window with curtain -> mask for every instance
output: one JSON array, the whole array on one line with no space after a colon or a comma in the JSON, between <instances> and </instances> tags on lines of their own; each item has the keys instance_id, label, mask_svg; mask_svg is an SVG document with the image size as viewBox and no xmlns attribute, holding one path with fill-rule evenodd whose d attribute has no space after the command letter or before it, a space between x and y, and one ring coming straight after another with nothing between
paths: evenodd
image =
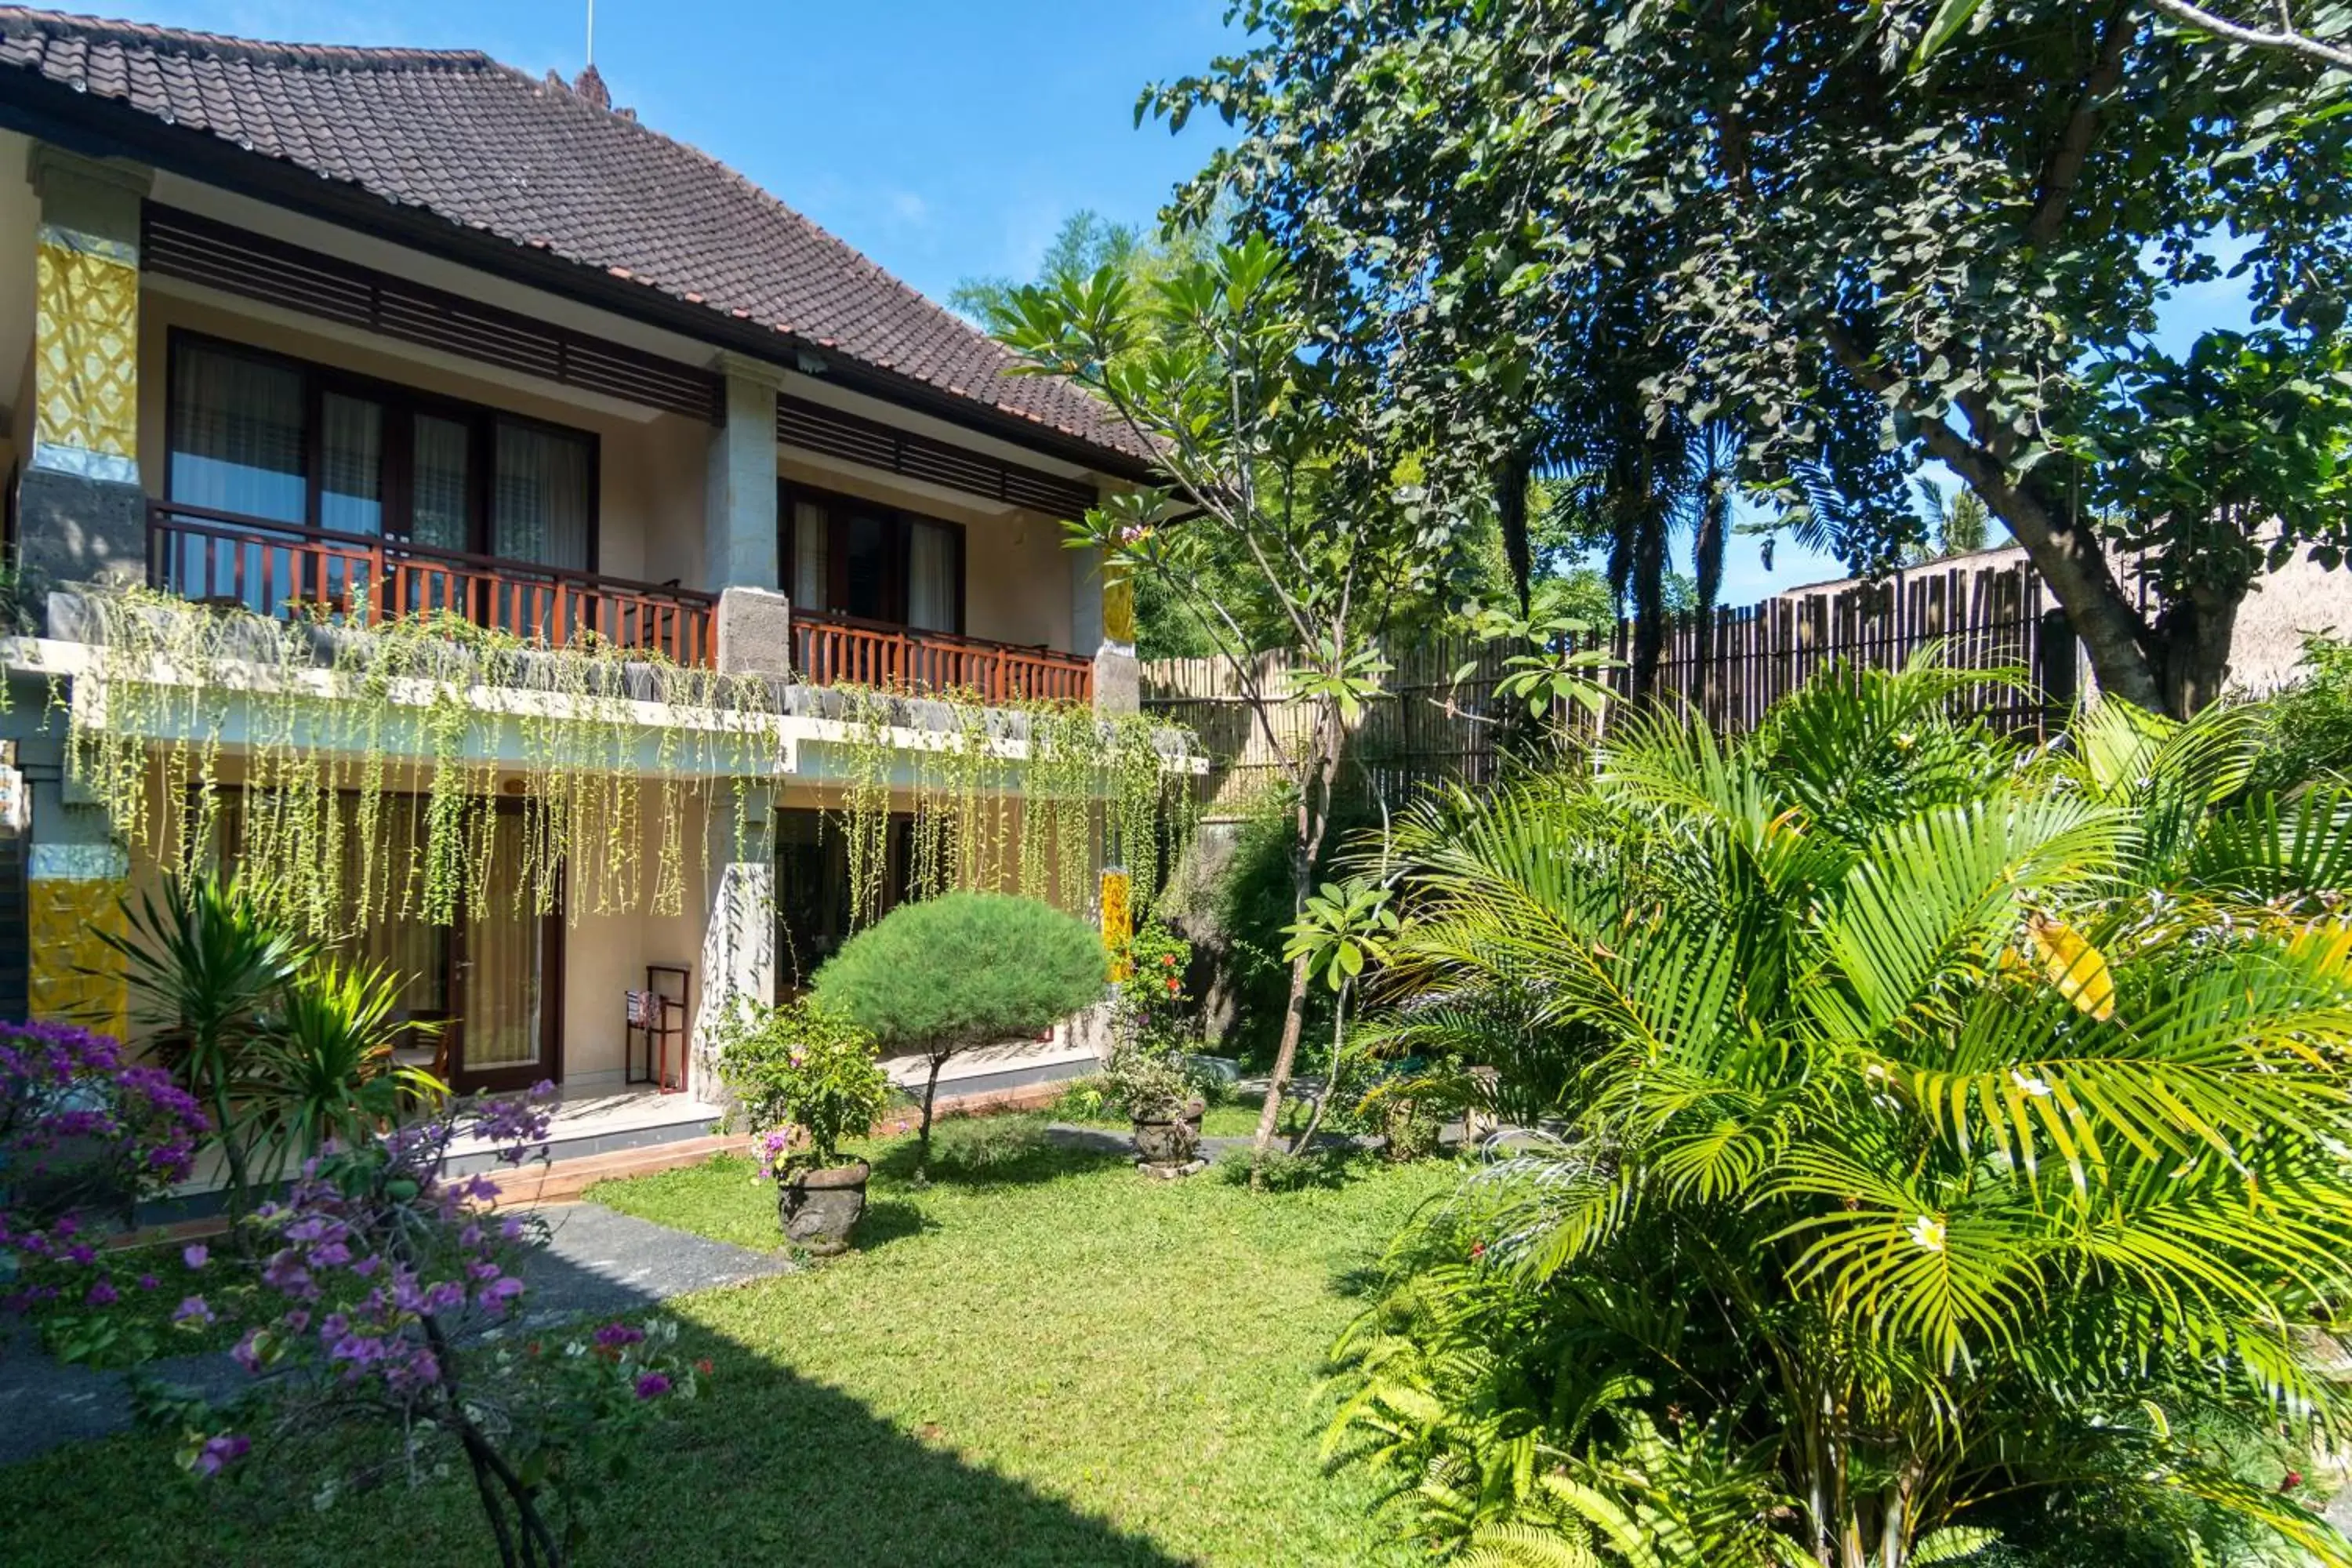
<instances>
[{"instance_id":1,"label":"window with curtain","mask_svg":"<svg viewBox=\"0 0 2352 1568\"><path fill-rule=\"evenodd\" d=\"M414 424L409 528L407 537L420 543L448 550L467 550L471 544L471 429L463 421L434 415L417 415Z\"/></svg>"},{"instance_id":2,"label":"window with curtain","mask_svg":"<svg viewBox=\"0 0 2352 1568\"><path fill-rule=\"evenodd\" d=\"M492 495L491 552L501 557L585 571L590 556L592 443L579 435L501 420L497 423Z\"/></svg>"},{"instance_id":3,"label":"window with curtain","mask_svg":"<svg viewBox=\"0 0 2352 1568\"><path fill-rule=\"evenodd\" d=\"M345 532L380 536L383 527L383 406L376 401L336 392L323 393L320 405L321 469L319 527Z\"/></svg>"},{"instance_id":4,"label":"window with curtain","mask_svg":"<svg viewBox=\"0 0 2352 1568\"><path fill-rule=\"evenodd\" d=\"M913 628L954 633L960 629L958 613L960 576L959 538L955 531L940 524L918 520L908 522L907 624Z\"/></svg>"},{"instance_id":5,"label":"window with curtain","mask_svg":"<svg viewBox=\"0 0 2352 1568\"><path fill-rule=\"evenodd\" d=\"M596 445L594 437L341 374L327 368L186 334L174 334L172 349L167 492L171 500L268 521L582 570L593 566Z\"/></svg>"},{"instance_id":6,"label":"window with curtain","mask_svg":"<svg viewBox=\"0 0 2352 1568\"><path fill-rule=\"evenodd\" d=\"M779 529L786 584L796 607L898 624L912 629L962 634L964 539L960 526L859 500L780 486Z\"/></svg>"},{"instance_id":7,"label":"window with curtain","mask_svg":"<svg viewBox=\"0 0 2352 1568\"><path fill-rule=\"evenodd\" d=\"M829 519L825 508L814 501L803 500L794 501L785 514L792 519L793 530L785 552L791 564L790 598L794 606L821 612L830 607L829 577Z\"/></svg>"},{"instance_id":8,"label":"window with curtain","mask_svg":"<svg viewBox=\"0 0 2352 1568\"><path fill-rule=\"evenodd\" d=\"M167 479L171 500L272 521L299 523L308 516L307 391L302 371L290 365L190 343L174 353L169 412L171 440Z\"/></svg>"}]
</instances>

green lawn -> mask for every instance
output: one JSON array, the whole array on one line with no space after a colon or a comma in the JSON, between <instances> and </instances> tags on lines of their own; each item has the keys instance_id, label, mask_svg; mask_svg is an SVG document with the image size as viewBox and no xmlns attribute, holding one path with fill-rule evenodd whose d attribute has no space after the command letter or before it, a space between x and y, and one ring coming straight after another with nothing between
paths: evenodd
<instances>
[{"instance_id":1,"label":"green lawn","mask_svg":"<svg viewBox=\"0 0 2352 1568\"><path fill-rule=\"evenodd\" d=\"M1145 1179L1120 1162L1042 1148L1039 1116L947 1124L936 1181L914 1187L905 1142L883 1147L859 1249L803 1273L674 1302L688 1351L716 1361L714 1392L659 1431L640 1468L611 1501L586 1563L884 1564L1348 1564L1378 1563L1361 1479L1320 1473L1322 1352L1355 1310L1351 1286L1408 1213L1452 1180L1447 1167L1353 1163L1335 1184L1256 1197L1213 1174L1177 1184ZM177 1481L159 1445L130 1437L72 1448L0 1473L0 1562L11 1563L463 1563L493 1561L468 1494L451 1484L387 1489L320 1517L261 1516ZM742 1162L726 1161L596 1189L611 1206L748 1246L776 1240L772 1193Z\"/></svg>"}]
</instances>

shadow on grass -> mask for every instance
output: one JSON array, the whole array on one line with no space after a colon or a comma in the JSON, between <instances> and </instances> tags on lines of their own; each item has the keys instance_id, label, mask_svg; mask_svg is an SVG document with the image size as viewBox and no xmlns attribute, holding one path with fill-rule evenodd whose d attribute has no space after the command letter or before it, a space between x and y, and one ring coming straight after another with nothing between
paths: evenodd
<instances>
[{"instance_id":1,"label":"shadow on grass","mask_svg":"<svg viewBox=\"0 0 2352 1568\"><path fill-rule=\"evenodd\" d=\"M964 1461L956 1449L964 1434L927 1424L907 1432L850 1396L792 1372L776 1352L688 1323L679 1351L716 1363L702 1397L637 1435L627 1478L604 1490L583 1563L660 1563L666 1568L730 1568L747 1561L822 1564L992 1565L995 1568L1181 1568L1181 1559L1024 1482ZM154 1568L248 1563L310 1568L356 1561L398 1568L494 1561L489 1535L469 1488L448 1478L411 1491L395 1463L368 1463L391 1446L353 1431L338 1434L335 1467L365 1465L372 1479L326 1514L307 1506L306 1482L223 1491L184 1485L169 1438L121 1437L91 1450L74 1444L0 1471L0 1560L16 1568L75 1568L92 1563L138 1563Z\"/></svg>"},{"instance_id":2,"label":"shadow on grass","mask_svg":"<svg viewBox=\"0 0 2352 1568\"><path fill-rule=\"evenodd\" d=\"M853 1252L870 1252L895 1242L942 1228L940 1222L930 1217L917 1204L905 1199L879 1198L871 1200L853 1232L852 1247Z\"/></svg>"},{"instance_id":3,"label":"shadow on grass","mask_svg":"<svg viewBox=\"0 0 2352 1568\"><path fill-rule=\"evenodd\" d=\"M771 1352L709 1331L689 1330L679 1341L686 1354L711 1355L719 1373L706 1402L684 1419L654 1428L642 1468L665 1479L656 1488L635 1488L625 1545L621 1528L599 1542L599 1560L704 1562L704 1545L685 1549L677 1533L678 1521L694 1521L691 1536L706 1545L710 1562L741 1562L744 1552L776 1563L1013 1565L1013 1568L1177 1568L1180 1560L1024 1482L964 1463L956 1447L966 1435L927 1423L910 1433L877 1417L856 1398L803 1377L772 1359Z\"/></svg>"}]
</instances>

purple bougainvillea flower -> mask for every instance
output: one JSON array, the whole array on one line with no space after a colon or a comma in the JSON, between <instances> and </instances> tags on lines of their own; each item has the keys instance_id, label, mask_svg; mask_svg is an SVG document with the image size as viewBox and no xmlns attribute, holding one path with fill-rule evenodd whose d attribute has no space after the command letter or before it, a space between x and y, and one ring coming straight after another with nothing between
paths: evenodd
<instances>
[{"instance_id":1,"label":"purple bougainvillea flower","mask_svg":"<svg viewBox=\"0 0 2352 1568\"><path fill-rule=\"evenodd\" d=\"M616 1349L625 1345L641 1342L646 1338L643 1331L625 1323L612 1322L596 1329L593 1336L594 1342L600 1347Z\"/></svg>"},{"instance_id":2,"label":"purple bougainvillea flower","mask_svg":"<svg viewBox=\"0 0 2352 1568\"><path fill-rule=\"evenodd\" d=\"M250 1448L250 1439L240 1434L222 1434L206 1439L191 1466L196 1475L208 1478L217 1475L226 1467L243 1457Z\"/></svg>"},{"instance_id":3,"label":"purple bougainvillea flower","mask_svg":"<svg viewBox=\"0 0 2352 1568\"><path fill-rule=\"evenodd\" d=\"M173 1322L177 1323L186 1322L208 1325L215 1321L215 1314L202 1296L192 1296L184 1299L173 1315Z\"/></svg>"},{"instance_id":4,"label":"purple bougainvillea flower","mask_svg":"<svg viewBox=\"0 0 2352 1568\"><path fill-rule=\"evenodd\" d=\"M205 1267L209 1257L208 1247L203 1243L194 1243L184 1247L182 1256L184 1263L190 1270L200 1270Z\"/></svg>"},{"instance_id":5,"label":"purple bougainvillea flower","mask_svg":"<svg viewBox=\"0 0 2352 1568\"><path fill-rule=\"evenodd\" d=\"M86 1304L96 1309L113 1305L119 1298L117 1290L108 1280L101 1279L90 1284L85 1298Z\"/></svg>"},{"instance_id":6,"label":"purple bougainvillea flower","mask_svg":"<svg viewBox=\"0 0 2352 1568\"><path fill-rule=\"evenodd\" d=\"M635 1389L637 1398L641 1400L654 1399L668 1393L672 1386L670 1379L665 1374L656 1372L647 1372L635 1380Z\"/></svg>"}]
</instances>

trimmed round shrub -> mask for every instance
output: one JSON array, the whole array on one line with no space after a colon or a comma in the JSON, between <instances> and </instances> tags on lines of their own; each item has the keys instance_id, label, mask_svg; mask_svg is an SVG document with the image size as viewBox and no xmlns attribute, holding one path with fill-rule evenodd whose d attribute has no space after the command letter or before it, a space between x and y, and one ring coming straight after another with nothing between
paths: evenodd
<instances>
[{"instance_id":1,"label":"trimmed round shrub","mask_svg":"<svg viewBox=\"0 0 2352 1568\"><path fill-rule=\"evenodd\" d=\"M900 907L844 944L813 978L816 1004L868 1033L883 1051L918 1051L930 1061L924 1094L919 1159L926 1163L939 1071L954 1053L975 1047L1037 1035L1060 1020L1103 999L1108 963L1100 939L1089 925L1042 901L1003 894L952 892Z\"/></svg>"}]
</instances>

